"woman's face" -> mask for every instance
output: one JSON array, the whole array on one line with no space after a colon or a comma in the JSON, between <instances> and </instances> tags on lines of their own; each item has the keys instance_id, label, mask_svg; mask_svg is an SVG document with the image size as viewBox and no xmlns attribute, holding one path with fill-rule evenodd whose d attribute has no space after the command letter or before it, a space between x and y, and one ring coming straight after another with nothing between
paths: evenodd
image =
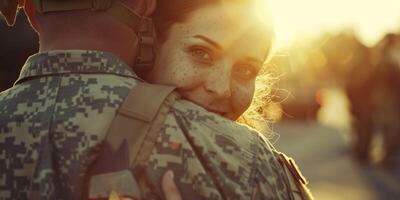
<instances>
[{"instance_id":1,"label":"woman's face","mask_svg":"<svg viewBox=\"0 0 400 200\"><path fill-rule=\"evenodd\" d=\"M253 97L256 76L260 71L269 51L271 39L270 31L261 27L251 9L234 3L218 4L203 7L193 12L185 22L173 24L166 39L157 50L157 58L154 68L147 76L150 82L176 86L182 97L195 103L211 111L233 120L237 119L249 106Z\"/></svg>"}]
</instances>

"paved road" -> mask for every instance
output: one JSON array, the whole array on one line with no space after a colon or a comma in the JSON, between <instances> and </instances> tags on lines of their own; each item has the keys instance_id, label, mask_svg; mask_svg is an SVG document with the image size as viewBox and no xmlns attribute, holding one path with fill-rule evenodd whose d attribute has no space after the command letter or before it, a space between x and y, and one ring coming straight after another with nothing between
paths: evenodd
<instances>
[{"instance_id":1,"label":"paved road","mask_svg":"<svg viewBox=\"0 0 400 200\"><path fill-rule=\"evenodd\" d=\"M371 166L361 166L352 160L348 152L348 140L345 134L341 131L312 122L298 121L287 121L273 125L274 131L280 134L280 139L274 144L278 149L295 158L304 175L308 178L312 192L317 200L376 200L380 199L389 200L400 200L400 171L399 167L394 171L385 170L377 165Z\"/></svg>"}]
</instances>

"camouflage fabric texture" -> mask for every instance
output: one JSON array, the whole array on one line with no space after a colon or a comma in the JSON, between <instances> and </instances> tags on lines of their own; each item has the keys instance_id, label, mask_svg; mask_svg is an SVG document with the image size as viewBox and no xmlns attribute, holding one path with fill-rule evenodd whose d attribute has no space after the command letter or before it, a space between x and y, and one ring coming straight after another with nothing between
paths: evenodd
<instances>
[{"instance_id":1,"label":"camouflage fabric texture","mask_svg":"<svg viewBox=\"0 0 400 200\"><path fill-rule=\"evenodd\" d=\"M136 82L135 75L128 66L110 53L90 51L55 51L35 55L29 58L22 70L19 78L13 87L0 93L0 199L78 199L82 192L83 177L92 151L102 140L119 106Z\"/></svg>"},{"instance_id":2,"label":"camouflage fabric texture","mask_svg":"<svg viewBox=\"0 0 400 200\"><path fill-rule=\"evenodd\" d=\"M211 113L192 103L184 100L177 101L166 115L165 121L148 161L142 165L131 168L127 162L127 148L123 147L116 152L107 152L107 148L100 149L110 124L118 109L131 89L140 81L127 65L111 54L103 52L77 51L56 51L34 55L27 61L16 84L10 89L0 93L0 187L0 199L79 199L85 194L87 179L85 175L89 170L98 167L91 165L98 156L108 156L111 166L104 173L125 170L130 170L136 179L145 180L141 189L143 199L163 199L160 182L162 176L168 168L175 172L175 181L184 198L199 199L294 199L290 186L289 178L273 153L274 149L264 136L253 130Z\"/></svg>"},{"instance_id":3,"label":"camouflage fabric texture","mask_svg":"<svg viewBox=\"0 0 400 200\"><path fill-rule=\"evenodd\" d=\"M159 197L153 197L161 193L159 183L164 172L168 169L172 169L175 173L175 180L183 196L193 199L293 199L289 181L287 176L273 153L273 148L262 135L248 127L240 125L210 112L188 101L177 101L167 116L160 135L148 161L144 166L144 170L150 181L149 188L154 188L151 192L144 194L145 199L163 199Z\"/></svg>"}]
</instances>

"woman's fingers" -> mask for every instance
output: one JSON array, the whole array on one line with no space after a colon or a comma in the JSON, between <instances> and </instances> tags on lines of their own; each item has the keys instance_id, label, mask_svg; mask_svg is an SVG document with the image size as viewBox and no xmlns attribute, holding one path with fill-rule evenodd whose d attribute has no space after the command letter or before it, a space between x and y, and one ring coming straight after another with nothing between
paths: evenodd
<instances>
[{"instance_id":1,"label":"woman's fingers","mask_svg":"<svg viewBox=\"0 0 400 200\"><path fill-rule=\"evenodd\" d=\"M162 181L162 187L166 200L182 200L180 193L174 181L174 175L172 171L170 170L164 174Z\"/></svg>"},{"instance_id":2,"label":"woman's fingers","mask_svg":"<svg viewBox=\"0 0 400 200\"><path fill-rule=\"evenodd\" d=\"M180 193L174 181L174 176L173 171L169 170L163 175L162 181L161 179L161 184L165 199L168 200L182 200L181 194ZM109 200L136 200L136 199L128 197L118 197L118 195L113 193L112 193L109 198Z\"/></svg>"}]
</instances>

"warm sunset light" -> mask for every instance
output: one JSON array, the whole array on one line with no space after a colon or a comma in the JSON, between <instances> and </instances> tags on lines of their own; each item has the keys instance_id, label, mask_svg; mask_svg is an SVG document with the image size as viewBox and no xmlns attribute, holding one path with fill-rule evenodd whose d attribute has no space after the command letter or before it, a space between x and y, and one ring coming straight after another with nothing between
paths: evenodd
<instances>
[{"instance_id":1,"label":"warm sunset light","mask_svg":"<svg viewBox=\"0 0 400 200\"><path fill-rule=\"evenodd\" d=\"M336 32L346 28L353 28L363 42L368 45L372 45L378 41L386 32L398 32L400 29L400 0L304 0L300 1L296 0L269 0L270 8L273 14L277 38L278 46L286 46L296 36L300 35L312 36L327 31Z\"/></svg>"},{"instance_id":2,"label":"warm sunset light","mask_svg":"<svg viewBox=\"0 0 400 200\"><path fill-rule=\"evenodd\" d=\"M155 199L288 199L357 200L400 200L400 0L0 0L0 172L0 199L28 199L32 197L55 199ZM9 26L16 15L15 26Z\"/></svg>"}]
</instances>

